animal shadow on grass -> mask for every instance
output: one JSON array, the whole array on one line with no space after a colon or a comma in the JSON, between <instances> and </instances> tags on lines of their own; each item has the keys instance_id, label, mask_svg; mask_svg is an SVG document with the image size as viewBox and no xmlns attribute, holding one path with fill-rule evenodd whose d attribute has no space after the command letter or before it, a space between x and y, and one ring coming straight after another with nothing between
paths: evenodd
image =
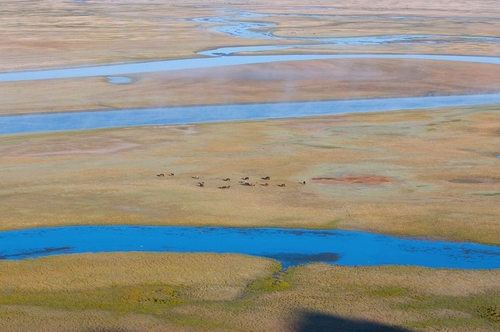
<instances>
[{"instance_id":1,"label":"animal shadow on grass","mask_svg":"<svg viewBox=\"0 0 500 332\"><path fill-rule=\"evenodd\" d=\"M294 332L372 332L411 332L412 330L407 329L364 320L350 319L339 317L340 316L322 314L313 312L301 312L297 320L293 329Z\"/></svg>"}]
</instances>

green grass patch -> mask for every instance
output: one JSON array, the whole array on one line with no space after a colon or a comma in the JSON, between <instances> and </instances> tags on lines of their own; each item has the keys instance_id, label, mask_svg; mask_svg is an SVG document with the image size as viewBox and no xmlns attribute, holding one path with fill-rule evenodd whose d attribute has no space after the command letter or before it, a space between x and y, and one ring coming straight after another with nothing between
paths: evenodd
<instances>
[{"instance_id":1,"label":"green grass patch","mask_svg":"<svg viewBox=\"0 0 500 332\"><path fill-rule=\"evenodd\" d=\"M250 283L247 287L247 294L258 294L285 290L290 288L290 283L282 279L287 274L282 272L282 267L280 263L276 262L273 268L273 276L269 277L260 278Z\"/></svg>"},{"instance_id":2,"label":"green grass patch","mask_svg":"<svg viewBox=\"0 0 500 332\"><path fill-rule=\"evenodd\" d=\"M187 300L182 297L180 289L164 285L137 285L135 286L116 286L83 291L36 292L20 291L11 291L5 290L0 293L0 304L5 305L25 305L49 307L56 309L84 310L91 309L99 309L112 311L129 312L137 312L149 314L157 314L166 309L186 303Z\"/></svg>"},{"instance_id":3,"label":"green grass patch","mask_svg":"<svg viewBox=\"0 0 500 332\"><path fill-rule=\"evenodd\" d=\"M474 179L454 179L450 181L453 183L470 184L474 184L481 183Z\"/></svg>"},{"instance_id":4,"label":"green grass patch","mask_svg":"<svg viewBox=\"0 0 500 332\"><path fill-rule=\"evenodd\" d=\"M496 304L498 305L493 305L481 308L478 310L480 315L485 318L492 321L499 323L500 323L500 304Z\"/></svg>"},{"instance_id":5,"label":"green grass patch","mask_svg":"<svg viewBox=\"0 0 500 332\"><path fill-rule=\"evenodd\" d=\"M338 228L338 224L343 220L341 218L337 218L327 223L325 226L326 229L336 229Z\"/></svg>"},{"instance_id":6,"label":"green grass patch","mask_svg":"<svg viewBox=\"0 0 500 332\"><path fill-rule=\"evenodd\" d=\"M384 288L381 288L371 291L371 295L374 296L379 297L383 297L385 298L390 297L405 296L409 294L408 290L402 288L394 287L388 287Z\"/></svg>"},{"instance_id":7,"label":"green grass patch","mask_svg":"<svg viewBox=\"0 0 500 332\"><path fill-rule=\"evenodd\" d=\"M421 296L413 297L411 303L398 305L398 309L405 311L415 312L420 313L428 318L424 320L412 323L410 327L421 329L428 328L435 326L452 328L479 329L494 330L500 328L500 322L499 318L500 312L499 307L500 291L498 290L483 294L459 297L455 296ZM447 314L438 314L443 312Z\"/></svg>"},{"instance_id":8,"label":"green grass patch","mask_svg":"<svg viewBox=\"0 0 500 332\"><path fill-rule=\"evenodd\" d=\"M173 306L181 304L183 301L181 297L180 292L170 287L158 286L152 286L144 289L144 287L138 288L133 288L127 292L122 296L122 301L126 303L147 305L148 304L159 304L169 306Z\"/></svg>"}]
</instances>

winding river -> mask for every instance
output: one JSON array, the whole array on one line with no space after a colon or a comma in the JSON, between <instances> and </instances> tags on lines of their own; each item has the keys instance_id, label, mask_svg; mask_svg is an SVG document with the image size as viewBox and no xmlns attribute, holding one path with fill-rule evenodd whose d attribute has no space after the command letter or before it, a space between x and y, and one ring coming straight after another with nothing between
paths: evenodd
<instances>
[{"instance_id":1,"label":"winding river","mask_svg":"<svg viewBox=\"0 0 500 332\"><path fill-rule=\"evenodd\" d=\"M500 94L487 94L483 95L472 95L402 98L327 101L307 102L233 105L135 109L107 111L77 112L22 115L12 116L0 116L0 134L11 134L104 128L176 124L245 120L298 117L364 112L389 111L394 110L431 108L455 106L494 104L500 103Z\"/></svg>"},{"instance_id":2,"label":"winding river","mask_svg":"<svg viewBox=\"0 0 500 332\"><path fill-rule=\"evenodd\" d=\"M0 232L0 259L23 259L50 255L93 252L140 251L167 252L192 252L237 253L271 258L280 261L284 268L291 266L313 262L321 262L351 266L398 265L410 265L437 268L441 267L471 269L500 268L500 247L482 245L470 243L455 243L402 238L352 231L263 228L181 227L163 226L72 226L68 227L42 228Z\"/></svg>"},{"instance_id":3,"label":"winding river","mask_svg":"<svg viewBox=\"0 0 500 332\"><path fill-rule=\"evenodd\" d=\"M16 134L23 133L90 129L135 126L181 124L209 122L264 119L323 115L347 113L385 111L493 104L500 104L500 94L438 96L399 98L371 99L282 103L181 107L173 107L138 109L124 109L108 111L77 112L0 116L0 134ZM188 59L74 68L6 73L0 73L0 82L10 82L28 80L45 80L84 77L103 76L118 83L126 83L130 81L123 75L151 72L227 66L284 61L299 61L323 59L353 59L357 58L390 59L412 59L485 63L499 65L500 58L492 57L421 55L369 54L315 55L262 55L240 56L234 54L244 51L259 51L285 48L290 46L267 46L253 47L229 47L203 52L208 58Z\"/></svg>"},{"instance_id":4,"label":"winding river","mask_svg":"<svg viewBox=\"0 0 500 332\"><path fill-rule=\"evenodd\" d=\"M0 232L0 259L23 259L49 255L90 252L139 251L237 253L278 259L285 267L312 262L322 262L345 265L381 265L390 264L472 269L481 268L500 268L500 247L465 243L442 242L393 237L360 232L324 230L253 228L174 227L162 226L74 226L70 227L40 228ZM0 116L0 134L10 134L132 126L157 125L293 117L360 112L384 111L471 105L500 104L500 93L496 94L433 97L397 98L288 103L112 110L100 112L79 112L6 116ZM295 38L296 43L306 42L310 44L227 47L200 52L203 58L59 69L22 72L0 73L0 82L7 82L103 76L112 84L128 84L132 82L126 75L141 73L288 61L367 58L382 59L412 59L485 63L499 65L500 58L494 57L429 55L379 54L243 55L236 55L242 52L261 52L285 49L311 47L310 43L344 45L364 45L390 43L500 43L500 38L456 36L379 36L375 37L317 39ZM255 18L256 13L234 12L222 17L194 19L201 23L219 24L211 29L237 37L282 40L265 29L272 25L265 23L237 22L237 18Z\"/></svg>"}]
</instances>

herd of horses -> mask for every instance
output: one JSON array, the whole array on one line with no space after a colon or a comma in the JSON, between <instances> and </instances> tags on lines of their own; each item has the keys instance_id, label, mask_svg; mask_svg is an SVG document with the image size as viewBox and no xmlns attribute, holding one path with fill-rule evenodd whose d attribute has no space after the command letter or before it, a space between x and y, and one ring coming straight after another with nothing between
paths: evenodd
<instances>
[{"instance_id":1,"label":"herd of horses","mask_svg":"<svg viewBox=\"0 0 500 332\"><path fill-rule=\"evenodd\" d=\"M241 185L246 186L255 186L259 183L257 182L247 182L251 179L247 176L242 178L237 182ZM231 185L221 185L223 186L218 186L218 189L229 189ZM201 181L203 182L197 182L196 186L201 187L205 187L205 182ZM270 176L260 177L261 180L268 181L271 179ZM265 186L265 187L269 186L269 182L264 182L266 183L261 183L260 186ZM158 178L159 177L165 177L165 173L159 173L161 174L156 174ZM279 187L286 187L285 183L281 183L276 185ZM221 180L227 182L232 180L229 178L221 178L223 179ZM195 179L200 179L200 177L198 176L193 176L190 178ZM169 176L173 176L176 174L172 173L168 173L167 175ZM303 181L302 181L298 183L304 184L307 182Z\"/></svg>"}]
</instances>

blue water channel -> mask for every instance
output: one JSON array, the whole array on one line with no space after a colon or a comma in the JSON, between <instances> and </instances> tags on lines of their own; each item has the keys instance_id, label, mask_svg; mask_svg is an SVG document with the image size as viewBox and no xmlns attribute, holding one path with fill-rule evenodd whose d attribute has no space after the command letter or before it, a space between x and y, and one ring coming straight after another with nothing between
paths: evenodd
<instances>
[{"instance_id":1,"label":"blue water channel","mask_svg":"<svg viewBox=\"0 0 500 332\"><path fill-rule=\"evenodd\" d=\"M232 66L281 62L317 60L352 59L388 59L429 60L482 63L500 65L500 57L464 56L445 55L383 54L299 54L277 55L231 55L242 52L256 52L288 49L294 46L275 45L277 46L270 46L225 47L213 50L203 51L199 53L210 57L200 58L156 61L81 67L0 73L0 82L32 81L39 80L92 77L148 73L163 71L171 71Z\"/></svg>"},{"instance_id":2,"label":"blue water channel","mask_svg":"<svg viewBox=\"0 0 500 332\"><path fill-rule=\"evenodd\" d=\"M262 19L282 16L289 17L301 17L316 18L322 20L327 18L332 21L338 21L338 19L371 20L376 19L385 20L389 19L403 21L415 20L415 17L409 16L389 16L385 15L375 16L342 15L338 12L332 15L324 14L319 15L309 14L279 14L275 13L271 14L250 12L241 10L233 11L221 11L219 16L189 19L192 21L204 24L210 26L210 30L220 33L239 38L262 39L270 39L274 41L288 41L305 42L318 44L347 46L374 45L397 44L404 45L427 44L496 44L500 43L500 38L488 36L441 35L417 35L413 34L397 35L384 35L366 36L325 38L319 37L299 37L293 36L279 37L272 32L277 25ZM457 19L449 16L447 19L452 20ZM417 18L419 21L423 20L422 16Z\"/></svg>"},{"instance_id":3,"label":"blue water channel","mask_svg":"<svg viewBox=\"0 0 500 332\"><path fill-rule=\"evenodd\" d=\"M109 252L193 252L234 253L271 258L280 261L284 268L312 262L320 262L350 266L407 265L437 268L486 269L500 268L500 247L468 243L445 242L402 238L352 231L261 228L184 227L166 226L70 226L68 227L40 228L0 232L0 259L15 260L62 254Z\"/></svg>"},{"instance_id":4,"label":"blue water channel","mask_svg":"<svg viewBox=\"0 0 500 332\"><path fill-rule=\"evenodd\" d=\"M442 96L426 97L398 98L305 102L283 103L252 104L205 106L118 110L108 111L74 112L4 116L0 116L0 134L11 134L76 130L136 126L185 124L192 123L285 118L365 112L373 112L458 106L494 104L500 104L500 94Z\"/></svg>"}]
</instances>

